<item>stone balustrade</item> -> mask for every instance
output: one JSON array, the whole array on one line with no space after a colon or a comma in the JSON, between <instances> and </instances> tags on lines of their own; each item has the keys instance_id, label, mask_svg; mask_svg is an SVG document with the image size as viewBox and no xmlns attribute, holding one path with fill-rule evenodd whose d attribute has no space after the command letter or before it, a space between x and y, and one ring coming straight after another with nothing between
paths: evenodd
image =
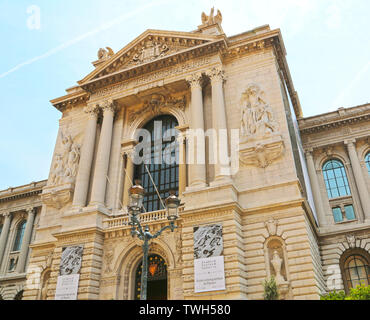
<instances>
[{"instance_id":1,"label":"stone balustrade","mask_svg":"<svg viewBox=\"0 0 370 320\"><path fill-rule=\"evenodd\" d=\"M140 220L141 224L146 223L165 221L167 221L167 214L166 210L160 210L156 211L148 212L140 214ZM109 229L121 227L130 227L129 225L130 219L128 214L123 216L109 219L104 221L104 227L105 229ZM180 207L179 209L179 213L183 212L184 211L184 207Z\"/></svg>"}]
</instances>

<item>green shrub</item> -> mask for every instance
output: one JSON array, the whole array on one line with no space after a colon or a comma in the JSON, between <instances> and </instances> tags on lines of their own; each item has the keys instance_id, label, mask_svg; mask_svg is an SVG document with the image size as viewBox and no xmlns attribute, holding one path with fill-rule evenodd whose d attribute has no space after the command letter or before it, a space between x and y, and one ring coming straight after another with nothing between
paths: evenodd
<instances>
[{"instance_id":1,"label":"green shrub","mask_svg":"<svg viewBox=\"0 0 370 320\"><path fill-rule=\"evenodd\" d=\"M275 279L273 275L269 280L267 278L263 283L264 290L264 294L263 296L264 300L278 300L279 298L278 288Z\"/></svg>"},{"instance_id":2,"label":"green shrub","mask_svg":"<svg viewBox=\"0 0 370 320\"><path fill-rule=\"evenodd\" d=\"M363 283L362 285L358 285L356 288L352 288L348 296L345 295L344 291L340 291L338 292L334 291L320 297L320 300L370 300L370 286L365 286Z\"/></svg>"},{"instance_id":3,"label":"green shrub","mask_svg":"<svg viewBox=\"0 0 370 320\"><path fill-rule=\"evenodd\" d=\"M352 288L348 297L345 298L345 300L370 300L370 286L365 286L363 283L362 285L358 285L356 288Z\"/></svg>"}]
</instances>

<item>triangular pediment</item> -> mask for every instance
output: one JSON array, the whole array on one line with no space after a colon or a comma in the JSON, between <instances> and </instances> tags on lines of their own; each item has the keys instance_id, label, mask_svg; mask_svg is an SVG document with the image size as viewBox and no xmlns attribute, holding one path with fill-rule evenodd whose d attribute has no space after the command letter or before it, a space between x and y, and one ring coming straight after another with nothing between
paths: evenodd
<instances>
[{"instance_id":1,"label":"triangular pediment","mask_svg":"<svg viewBox=\"0 0 370 320\"><path fill-rule=\"evenodd\" d=\"M186 32L160 31L156 30L147 30L142 34L118 52L114 54L110 48L108 50L100 49L98 53L99 59L93 63L97 68L78 83L81 85L93 80L121 71L155 61L168 56L200 46L204 46L205 44L220 40L220 36L206 35L198 33Z\"/></svg>"}]
</instances>

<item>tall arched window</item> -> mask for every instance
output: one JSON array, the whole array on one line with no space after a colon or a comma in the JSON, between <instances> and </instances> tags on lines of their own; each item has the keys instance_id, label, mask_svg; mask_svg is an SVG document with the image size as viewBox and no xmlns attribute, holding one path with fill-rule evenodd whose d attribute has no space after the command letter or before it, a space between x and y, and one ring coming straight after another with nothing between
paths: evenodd
<instances>
[{"instance_id":1,"label":"tall arched window","mask_svg":"<svg viewBox=\"0 0 370 320\"><path fill-rule=\"evenodd\" d=\"M329 200L331 204L333 216L336 223L342 222L345 218L348 221L356 219L353 203L351 196L351 191L349 185L347 175L343 164L340 160L332 159L323 164L323 174L326 188ZM343 199L335 200L342 197L348 197Z\"/></svg>"},{"instance_id":2,"label":"tall arched window","mask_svg":"<svg viewBox=\"0 0 370 320\"><path fill-rule=\"evenodd\" d=\"M24 234L25 229L26 225L26 220L20 222L17 227L16 236L14 241L13 250L11 251L20 251Z\"/></svg>"},{"instance_id":3,"label":"tall arched window","mask_svg":"<svg viewBox=\"0 0 370 320\"><path fill-rule=\"evenodd\" d=\"M369 257L368 253L361 249L353 249L341 258L341 268L343 279L344 285L347 292L352 288L356 288L357 285L365 284L367 287L370 283L370 276Z\"/></svg>"},{"instance_id":4,"label":"tall arched window","mask_svg":"<svg viewBox=\"0 0 370 320\"><path fill-rule=\"evenodd\" d=\"M166 132L170 134L170 129L174 129L178 124L177 120L173 116L167 115L164 115L154 118L143 127L150 133L151 142L150 143L150 152L144 162L135 166L134 178L141 180L142 184L146 191L143 203L145 210L149 212L163 209L162 205L151 179L153 180L163 201L169 195L169 191L174 190L178 193L179 178L178 155L178 147L175 136L171 134L167 135ZM143 150L138 149L140 157L145 157ZM168 158L176 159L173 164ZM139 137L139 142L143 142L143 137ZM148 174L149 169L150 175Z\"/></svg>"},{"instance_id":5,"label":"tall arched window","mask_svg":"<svg viewBox=\"0 0 370 320\"><path fill-rule=\"evenodd\" d=\"M336 198L343 196L347 196L351 194L346 173L344 166L342 162L338 160L333 159L326 162L323 167L323 172L326 188L329 198L329 199Z\"/></svg>"},{"instance_id":6,"label":"tall arched window","mask_svg":"<svg viewBox=\"0 0 370 320\"><path fill-rule=\"evenodd\" d=\"M369 175L370 175L370 152L366 155L365 160L365 161Z\"/></svg>"}]
</instances>

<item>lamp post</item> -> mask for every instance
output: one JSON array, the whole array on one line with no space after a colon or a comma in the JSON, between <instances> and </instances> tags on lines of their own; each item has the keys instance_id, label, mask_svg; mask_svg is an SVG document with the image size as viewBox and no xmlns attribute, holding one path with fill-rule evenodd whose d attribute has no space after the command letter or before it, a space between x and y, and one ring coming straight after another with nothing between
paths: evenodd
<instances>
[{"instance_id":1,"label":"lamp post","mask_svg":"<svg viewBox=\"0 0 370 320\"><path fill-rule=\"evenodd\" d=\"M180 204L180 200L175 196L175 191L171 190L170 195L165 201L166 204L167 218L171 224L162 228L153 235L150 233L148 224L143 228L140 222L139 218L141 211L145 190L140 184L140 180L135 180L135 184L129 190L129 204L128 209L130 217L131 233L132 237L136 236L143 241L143 255L142 266L141 283L140 300L147 300L147 289L148 267L148 261L149 241L160 236L165 229L170 229L172 233L177 226L174 224L178 217L178 208Z\"/></svg>"}]
</instances>

